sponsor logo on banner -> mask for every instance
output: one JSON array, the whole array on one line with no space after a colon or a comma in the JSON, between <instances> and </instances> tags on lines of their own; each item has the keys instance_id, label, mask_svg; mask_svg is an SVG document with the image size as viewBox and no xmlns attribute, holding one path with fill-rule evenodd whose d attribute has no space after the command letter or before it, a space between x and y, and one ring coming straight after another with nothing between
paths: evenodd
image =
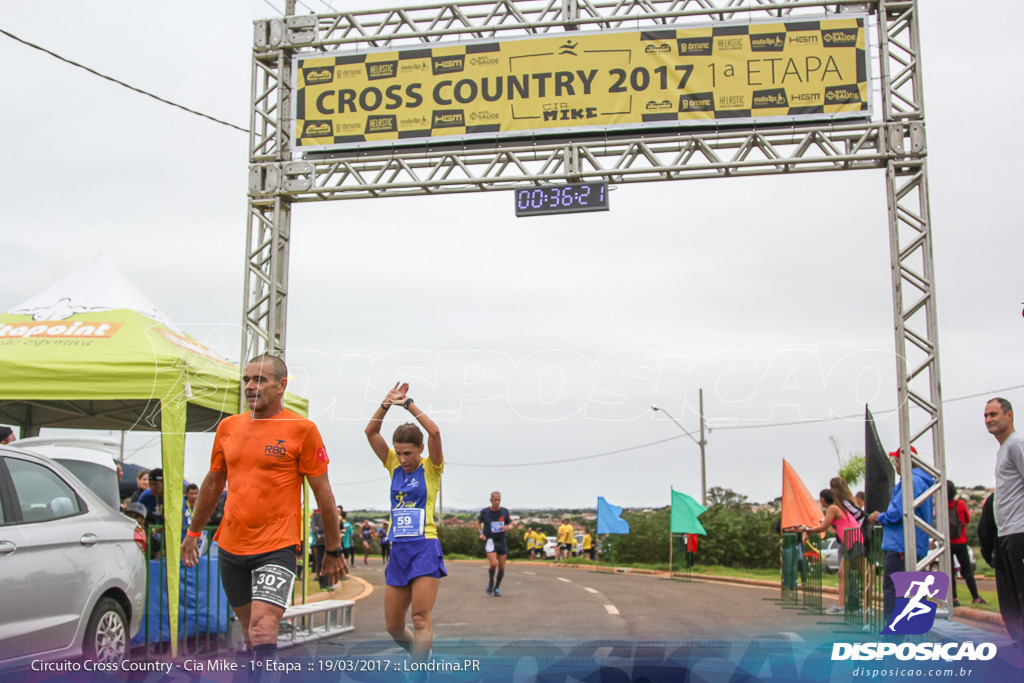
<instances>
[{"instance_id":1,"label":"sponsor logo on banner","mask_svg":"<svg viewBox=\"0 0 1024 683\"><path fill-rule=\"evenodd\" d=\"M372 115L367 118L365 134L397 132L397 116L393 115Z\"/></svg>"},{"instance_id":2,"label":"sponsor logo on banner","mask_svg":"<svg viewBox=\"0 0 1024 683\"><path fill-rule=\"evenodd\" d=\"M754 109L764 108L785 107L789 106L785 89L784 88L756 91L753 94L753 101L752 105Z\"/></svg>"},{"instance_id":3,"label":"sponsor logo on banner","mask_svg":"<svg viewBox=\"0 0 1024 683\"><path fill-rule=\"evenodd\" d=\"M714 101L712 92L699 93L680 95L679 112L695 111L714 111Z\"/></svg>"},{"instance_id":4,"label":"sponsor logo on banner","mask_svg":"<svg viewBox=\"0 0 1024 683\"><path fill-rule=\"evenodd\" d=\"M671 53L671 47L665 43L661 43L656 45L647 45L645 48L645 53L649 54L660 53Z\"/></svg>"},{"instance_id":5,"label":"sponsor logo on banner","mask_svg":"<svg viewBox=\"0 0 1024 683\"><path fill-rule=\"evenodd\" d=\"M720 37L715 40L715 51L719 52L743 50L746 46L746 37L740 37L730 36L728 37Z\"/></svg>"},{"instance_id":6,"label":"sponsor logo on banner","mask_svg":"<svg viewBox=\"0 0 1024 683\"><path fill-rule=\"evenodd\" d=\"M679 55L704 56L712 55L713 51L712 40L711 36L703 38L693 38L677 39Z\"/></svg>"},{"instance_id":7,"label":"sponsor logo on banner","mask_svg":"<svg viewBox=\"0 0 1024 683\"><path fill-rule=\"evenodd\" d=\"M667 100L662 100L660 101L649 101L644 108L649 111L665 111L674 109L671 101Z\"/></svg>"},{"instance_id":8,"label":"sponsor logo on banner","mask_svg":"<svg viewBox=\"0 0 1024 683\"><path fill-rule=\"evenodd\" d=\"M390 61L371 63L366 64L368 80L375 80L393 78L397 76L398 61Z\"/></svg>"},{"instance_id":9,"label":"sponsor logo on banner","mask_svg":"<svg viewBox=\"0 0 1024 683\"><path fill-rule=\"evenodd\" d=\"M747 107L745 95L722 95L718 99L717 109L725 110L726 109L746 109Z\"/></svg>"},{"instance_id":10,"label":"sponsor logo on banner","mask_svg":"<svg viewBox=\"0 0 1024 683\"><path fill-rule=\"evenodd\" d=\"M303 137L322 137L331 135L332 128L331 126L331 122L327 120L307 120L303 128Z\"/></svg>"},{"instance_id":11,"label":"sponsor logo on banner","mask_svg":"<svg viewBox=\"0 0 1024 683\"><path fill-rule=\"evenodd\" d=\"M471 121L485 121L499 119L501 114L489 111L478 111L476 112L472 112L469 117Z\"/></svg>"},{"instance_id":12,"label":"sponsor logo on banner","mask_svg":"<svg viewBox=\"0 0 1024 683\"><path fill-rule=\"evenodd\" d=\"M564 121L594 118L598 116L597 111L595 107L578 108L571 108L565 103L555 103L542 105L544 121Z\"/></svg>"},{"instance_id":13,"label":"sponsor logo on banner","mask_svg":"<svg viewBox=\"0 0 1024 683\"><path fill-rule=\"evenodd\" d=\"M465 125L465 121L464 110L437 110L433 111L432 122L431 128L437 128L460 127Z\"/></svg>"},{"instance_id":14,"label":"sponsor logo on banner","mask_svg":"<svg viewBox=\"0 0 1024 683\"><path fill-rule=\"evenodd\" d=\"M816 35L805 35L803 36L793 36L789 38L789 43L804 44L817 44L819 41L819 37Z\"/></svg>"},{"instance_id":15,"label":"sponsor logo on banner","mask_svg":"<svg viewBox=\"0 0 1024 683\"><path fill-rule=\"evenodd\" d=\"M852 47L856 46L858 35L858 29L838 29L822 31L822 40L825 47Z\"/></svg>"},{"instance_id":16,"label":"sponsor logo on banner","mask_svg":"<svg viewBox=\"0 0 1024 683\"><path fill-rule=\"evenodd\" d=\"M491 66L499 64L500 60L496 57L484 55L481 55L470 58L469 63L473 66Z\"/></svg>"},{"instance_id":17,"label":"sponsor logo on banner","mask_svg":"<svg viewBox=\"0 0 1024 683\"><path fill-rule=\"evenodd\" d=\"M750 40L751 50L755 52L764 52L768 51L773 52L783 51L786 44L784 33L769 33L765 34L752 34L749 36Z\"/></svg>"},{"instance_id":18,"label":"sponsor logo on banner","mask_svg":"<svg viewBox=\"0 0 1024 683\"><path fill-rule=\"evenodd\" d=\"M820 103L822 99L821 93L799 93L790 95L791 101L795 103L809 104L812 103Z\"/></svg>"},{"instance_id":19,"label":"sponsor logo on banner","mask_svg":"<svg viewBox=\"0 0 1024 683\"><path fill-rule=\"evenodd\" d=\"M449 55L451 56L432 57L432 71L433 75L438 75L450 73L461 72L464 70L465 62L465 55Z\"/></svg>"},{"instance_id":20,"label":"sponsor logo on banner","mask_svg":"<svg viewBox=\"0 0 1024 683\"><path fill-rule=\"evenodd\" d=\"M400 123L403 129L425 129L429 127L429 119L425 116L418 117L401 119Z\"/></svg>"},{"instance_id":21,"label":"sponsor logo on banner","mask_svg":"<svg viewBox=\"0 0 1024 683\"><path fill-rule=\"evenodd\" d=\"M428 68L425 62L421 61L407 61L402 63L399 70L404 73L419 71L426 71Z\"/></svg>"},{"instance_id":22,"label":"sponsor logo on banner","mask_svg":"<svg viewBox=\"0 0 1024 683\"><path fill-rule=\"evenodd\" d=\"M826 87L825 98L825 104L834 104L859 103L862 101L859 87L855 85L843 85L839 86L834 86Z\"/></svg>"},{"instance_id":23,"label":"sponsor logo on banner","mask_svg":"<svg viewBox=\"0 0 1024 683\"><path fill-rule=\"evenodd\" d=\"M325 67L305 68L302 69L305 83L307 86L314 85L320 85L333 82L334 76L333 68L329 66L323 66Z\"/></svg>"},{"instance_id":24,"label":"sponsor logo on banner","mask_svg":"<svg viewBox=\"0 0 1024 683\"><path fill-rule=\"evenodd\" d=\"M363 125L362 123L355 122L349 123L342 124L342 131L354 132L362 129Z\"/></svg>"},{"instance_id":25,"label":"sponsor logo on banner","mask_svg":"<svg viewBox=\"0 0 1024 683\"><path fill-rule=\"evenodd\" d=\"M360 65L359 67L351 67L343 69L339 69L337 73L339 78L348 78L359 77L363 75L363 69Z\"/></svg>"},{"instance_id":26,"label":"sponsor logo on banner","mask_svg":"<svg viewBox=\"0 0 1024 683\"><path fill-rule=\"evenodd\" d=\"M26 323L0 324L0 338L68 338L72 337L83 338L110 338L122 327L122 323L91 321L27 321Z\"/></svg>"}]
</instances>

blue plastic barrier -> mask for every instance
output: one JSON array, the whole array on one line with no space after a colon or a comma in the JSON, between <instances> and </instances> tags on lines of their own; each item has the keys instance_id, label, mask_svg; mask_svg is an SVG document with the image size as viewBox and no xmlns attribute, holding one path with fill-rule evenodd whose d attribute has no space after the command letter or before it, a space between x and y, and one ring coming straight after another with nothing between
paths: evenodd
<instances>
[{"instance_id":1,"label":"blue plastic barrier","mask_svg":"<svg viewBox=\"0 0 1024 683\"><path fill-rule=\"evenodd\" d=\"M182 566L180 572L179 597L179 639L193 638L205 634L225 634L229 631L230 607L220 581L218 557L200 557L197 567L189 569ZM150 560L149 567L148 593L142 627L131 642L132 646L170 641L169 611L166 587L165 564L163 560Z\"/></svg>"}]
</instances>

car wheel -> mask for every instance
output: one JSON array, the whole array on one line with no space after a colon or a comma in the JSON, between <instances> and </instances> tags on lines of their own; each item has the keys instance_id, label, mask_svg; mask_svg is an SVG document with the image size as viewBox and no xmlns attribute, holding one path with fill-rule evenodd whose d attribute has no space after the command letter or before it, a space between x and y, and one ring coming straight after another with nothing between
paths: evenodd
<instances>
[{"instance_id":1,"label":"car wheel","mask_svg":"<svg viewBox=\"0 0 1024 683\"><path fill-rule=\"evenodd\" d=\"M87 624L83 645L83 652L86 659L106 663L120 663L126 659L128 648L128 626L126 617L122 608L114 599L104 597L98 602Z\"/></svg>"}]
</instances>

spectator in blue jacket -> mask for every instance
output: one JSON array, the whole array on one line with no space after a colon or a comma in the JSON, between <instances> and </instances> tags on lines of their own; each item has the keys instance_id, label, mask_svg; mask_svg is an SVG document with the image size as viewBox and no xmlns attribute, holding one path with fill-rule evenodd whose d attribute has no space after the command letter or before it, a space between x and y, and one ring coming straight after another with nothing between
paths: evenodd
<instances>
[{"instance_id":1,"label":"spectator in blue jacket","mask_svg":"<svg viewBox=\"0 0 1024 683\"><path fill-rule=\"evenodd\" d=\"M885 553L883 591L885 620L888 624L895 607L895 587L891 577L893 573L908 570L905 566L905 543L903 523L902 479L894 488L889 506L885 512L874 511L869 517L870 522L883 525L882 549ZM913 494L915 499L934 483L934 478L920 468L914 467L912 471ZM916 509L916 515L931 526L934 518L934 501L930 497ZM929 538L927 533L920 529L915 529L916 551L919 560L926 555L929 549ZM889 454L895 461L897 472L900 466L900 452L897 450ZM911 446L911 451L916 454L916 449Z\"/></svg>"}]
</instances>

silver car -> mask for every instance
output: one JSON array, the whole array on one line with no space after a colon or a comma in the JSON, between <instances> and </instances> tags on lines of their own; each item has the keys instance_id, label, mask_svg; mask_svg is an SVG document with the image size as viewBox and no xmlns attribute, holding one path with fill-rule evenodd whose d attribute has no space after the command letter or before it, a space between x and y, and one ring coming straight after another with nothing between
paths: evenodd
<instances>
[{"instance_id":1,"label":"silver car","mask_svg":"<svg viewBox=\"0 0 1024 683\"><path fill-rule=\"evenodd\" d=\"M836 537L832 536L822 542L821 547L822 568L826 573L833 574L838 573L840 561L839 552L839 541Z\"/></svg>"},{"instance_id":2,"label":"silver car","mask_svg":"<svg viewBox=\"0 0 1024 683\"><path fill-rule=\"evenodd\" d=\"M64 467L46 457L8 446L0 446L0 597L0 669L18 668L37 660L64 660L79 656L105 663L117 663L127 658L129 642L141 626L146 575L145 557L135 535L136 523L108 505Z\"/></svg>"}]
</instances>

